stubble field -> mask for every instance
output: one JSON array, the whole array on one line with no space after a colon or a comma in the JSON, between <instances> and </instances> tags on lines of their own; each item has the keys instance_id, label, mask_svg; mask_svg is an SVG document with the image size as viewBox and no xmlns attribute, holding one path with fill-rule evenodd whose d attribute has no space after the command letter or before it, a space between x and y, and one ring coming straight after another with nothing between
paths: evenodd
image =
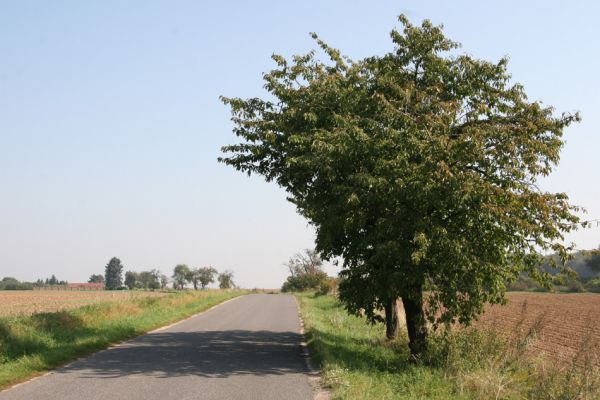
<instances>
[{"instance_id":1,"label":"stubble field","mask_svg":"<svg viewBox=\"0 0 600 400\"><path fill-rule=\"evenodd\" d=\"M58 311L78 308L86 305L117 301L127 301L145 297L155 297L164 296L165 293L154 292L104 291L0 291L0 317L5 316L31 315L37 313Z\"/></svg>"}]
</instances>

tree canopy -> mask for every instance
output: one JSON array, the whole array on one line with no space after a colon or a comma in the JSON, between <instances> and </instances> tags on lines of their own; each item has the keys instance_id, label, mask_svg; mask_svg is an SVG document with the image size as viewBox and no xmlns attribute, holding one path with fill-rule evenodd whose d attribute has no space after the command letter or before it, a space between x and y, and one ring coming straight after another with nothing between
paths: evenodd
<instances>
[{"instance_id":1,"label":"tree canopy","mask_svg":"<svg viewBox=\"0 0 600 400\"><path fill-rule=\"evenodd\" d=\"M508 59L488 62L457 52L458 44L445 37L441 28L426 20L418 27L400 15L402 30L392 30L393 52L353 61L312 34L328 60L320 61L314 51L288 59L274 54L275 69L263 75L268 98L221 98L231 107L234 132L242 142L223 147L222 162L246 173L262 175L268 181L275 181L287 191L288 198L316 229L316 250L325 258L342 257L340 296L349 311L358 314L364 308L372 321L380 319L377 312L399 297L403 300L412 354L417 356L426 348L427 320L434 324L470 321L482 311L484 303L504 302L505 282L515 279L522 270L540 281L546 276L539 268L541 252L552 250L564 258L567 250L562 243L564 233L572 230L579 221L565 193L547 193L537 186L538 177L548 175L559 160L564 128L579 120L579 114L556 114L552 108L528 99L522 85L513 83L507 69Z\"/></svg>"}]
</instances>

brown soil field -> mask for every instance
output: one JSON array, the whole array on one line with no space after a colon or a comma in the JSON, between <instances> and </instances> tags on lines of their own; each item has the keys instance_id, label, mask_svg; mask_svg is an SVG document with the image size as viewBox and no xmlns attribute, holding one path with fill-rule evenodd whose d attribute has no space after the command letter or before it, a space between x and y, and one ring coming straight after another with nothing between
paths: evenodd
<instances>
[{"instance_id":1,"label":"brown soil field","mask_svg":"<svg viewBox=\"0 0 600 400\"><path fill-rule=\"evenodd\" d=\"M126 301L144 297L155 296L162 296L166 293L155 292L101 291L0 291L0 317L5 316L30 315L35 313L48 312L77 308L83 306L91 304L118 301Z\"/></svg>"},{"instance_id":2,"label":"brown soil field","mask_svg":"<svg viewBox=\"0 0 600 400\"><path fill-rule=\"evenodd\" d=\"M595 356L597 362L600 358L600 294L562 294L544 293L512 292L507 295L509 304L488 306L476 325L490 327L504 334L528 337L527 352L534 356L545 356L557 361L570 361L588 356ZM528 335L532 330L534 335Z\"/></svg>"}]
</instances>

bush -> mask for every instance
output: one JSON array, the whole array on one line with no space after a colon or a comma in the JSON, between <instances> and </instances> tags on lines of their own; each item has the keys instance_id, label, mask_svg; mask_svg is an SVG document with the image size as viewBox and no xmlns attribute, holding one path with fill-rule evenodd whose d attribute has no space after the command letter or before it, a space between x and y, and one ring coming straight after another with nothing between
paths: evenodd
<instances>
[{"instance_id":1,"label":"bush","mask_svg":"<svg viewBox=\"0 0 600 400\"><path fill-rule=\"evenodd\" d=\"M321 282L327 279L327 274L321 271L309 274L300 274L292 276L289 276L282 286L282 292L299 292L309 290L314 290L320 288Z\"/></svg>"},{"instance_id":2,"label":"bush","mask_svg":"<svg viewBox=\"0 0 600 400\"><path fill-rule=\"evenodd\" d=\"M324 295L333 294L337 293L338 283L338 279L332 277L328 277L321 281L321 282L318 289L316 293L318 295Z\"/></svg>"},{"instance_id":3,"label":"bush","mask_svg":"<svg viewBox=\"0 0 600 400\"><path fill-rule=\"evenodd\" d=\"M28 282L21 282L14 278L10 277L4 277L0 282L0 290L33 290L33 284Z\"/></svg>"},{"instance_id":4,"label":"bush","mask_svg":"<svg viewBox=\"0 0 600 400\"><path fill-rule=\"evenodd\" d=\"M577 293L584 292L585 290L583 285L580 281L576 280L572 280L566 283L566 285L561 287L561 291L572 293Z\"/></svg>"},{"instance_id":5,"label":"bush","mask_svg":"<svg viewBox=\"0 0 600 400\"><path fill-rule=\"evenodd\" d=\"M538 289L540 288L540 285L533 279L527 276L521 275L516 281L510 282L507 286L508 291L526 291Z\"/></svg>"},{"instance_id":6,"label":"bush","mask_svg":"<svg viewBox=\"0 0 600 400\"><path fill-rule=\"evenodd\" d=\"M586 283L585 288L587 291L595 293L600 293L600 277L591 280Z\"/></svg>"}]
</instances>

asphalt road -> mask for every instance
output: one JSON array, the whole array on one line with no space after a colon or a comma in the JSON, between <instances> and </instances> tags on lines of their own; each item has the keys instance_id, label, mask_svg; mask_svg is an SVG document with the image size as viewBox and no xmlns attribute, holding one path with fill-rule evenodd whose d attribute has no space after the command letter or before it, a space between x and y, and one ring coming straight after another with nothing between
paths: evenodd
<instances>
[{"instance_id":1,"label":"asphalt road","mask_svg":"<svg viewBox=\"0 0 600 400\"><path fill-rule=\"evenodd\" d=\"M144 335L70 364L42 377L0 392L0 400L22 400L45 399L52 400L161 399L265 399L305 400L313 398L308 369L302 355L300 328L295 300L292 296L280 295L253 294L234 299L206 312L165 329Z\"/></svg>"}]
</instances>

